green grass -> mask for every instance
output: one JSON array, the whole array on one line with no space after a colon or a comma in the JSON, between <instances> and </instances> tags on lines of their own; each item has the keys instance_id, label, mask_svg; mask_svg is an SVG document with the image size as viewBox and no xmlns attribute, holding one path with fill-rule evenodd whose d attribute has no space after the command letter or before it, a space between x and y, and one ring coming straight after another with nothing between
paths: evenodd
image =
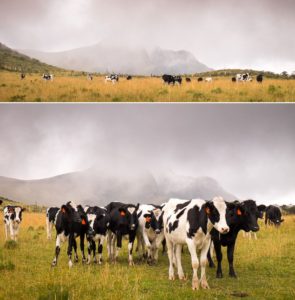
<instances>
[{"instance_id":1,"label":"green grass","mask_svg":"<svg viewBox=\"0 0 295 300\"><path fill-rule=\"evenodd\" d=\"M66 252L66 244L62 244L60 259L56 268L51 268L50 264L53 258L55 245L54 240L48 242L45 231L45 215L36 213L25 213L19 238L19 246L15 249L4 249L4 229L2 223L0 227L0 285L7 288L0 288L0 299L126 299L237 299L239 295L248 295L245 299L295 299L295 270L294 266L295 256L295 241L294 237L295 225L295 217L288 217L279 230L272 228L265 228L263 224L256 240L248 240L240 235L238 239L235 256L235 267L239 279L229 278L225 252L223 248L224 259L223 264L224 279L215 279L215 270L207 268L207 277L211 290L191 291L191 280L192 272L190 264L190 257L186 247L182 259L185 272L189 280L183 281L168 281L168 258L160 253L158 265L149 266L139 261L136 252L134 256L136 266L128 267L126 240L117 265L109 264L106 260L106 249L104 249L104 265L82 265L81 260L81 255L78 251L80 261L69 270ZM27 230L31 226L35 230Z\"/></svg>"}]
</instances>

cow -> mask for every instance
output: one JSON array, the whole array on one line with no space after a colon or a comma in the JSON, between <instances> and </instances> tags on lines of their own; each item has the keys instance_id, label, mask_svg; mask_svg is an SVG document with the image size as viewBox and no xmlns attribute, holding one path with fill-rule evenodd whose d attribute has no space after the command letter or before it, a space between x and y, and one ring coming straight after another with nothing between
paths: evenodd
<instances>
[{"instance_id":1,"label":"cow","mask_svg":"<svg viewBox=\"0 0 295 300\"><path fill-rule=\"evenodd\" d=\"M197 80L198 82L202 82L203 80L202 76L201 78L200 76Z\"/></svg>"},{"instance_id":2,"label":"cow","mask_svg":"<svg viewBox=\"0 0 295 300\"><path fill-rule=\"evenodd\" d=\"M174 86L175 82L175 77L173 75L169 75L165 74L162 76L162 78L164 82L164 84L169 84L167 85L173 84Z\"/></svg>"},{"instance_id":3,"label":"cow","mask_svg":"<svg viewBox=\"0 0 295 300\"><path fill-rule=\"evenodd\" d=\"M0 199L0 206L3 202L2 199L1 201Z\"/></svg>"},{"instance_id":4,"label":"cow","mask_svg":"<svg viewBox=\"0 0 295 300\"><path fill-rule=\"evenodd\" d=\"M42 77L43 80L49 81L53 81L53 76L54 78L53 74L43 74Z\"/></svg>"},{"instance_id":5,"label":"cow","mask_svg":"<svg viewBox=\"0 0 295 300\"><path fill-rule=\"evenodd\" d=\"M284 219L281 218L282 216L280 208L276 206L272 205L271 205L267 207L265 211L265 225L274 225L277 227L279 227L282 222L284 222Z\"/></svg>"},{"instance_id":6,"label":"cow","mask_svg":"<svg viewBox=\"0 0 295 300\"><path fill-rule=\"evenodd\" d=\"M52 229L55 222L56 215L60 208L58 207L51 207L46 210L46 221L47 235L47 239L51 239L52 237Z\"/></svg>"},{"instance_id":7,"label":"cow","mask_svg":"<svg viewBox=\"0 0 295 300\"><path fill-rule=\"evenodd\" d=\"M190 83L191 81L191 79L187 77L186 80L187 83Z\"/></svg>"},{"instance_id":8,"label":"cow","mask_svg":"<svg viewBox=\"0 0 295 300\"><path fill-rule=\"evenodd\" d=\"M88 255L87 264L91 264L91 251L93 254L94 262L102 265L102 257L103 245L107 235L107 231L109 226L109 216L106 208L94 206L95 207L88 207L86 212L90 226L93 231L93 237L87 238L88 242ZM96 256L96 242L98 242L98 248L97 246L98 254L98 262Z\"/></svg>"},{"instance_id":9,"label":"cow","mask_svg":"<svg viewBox=\"0 0 295 300\"><path fill-rule=\"evenodd\" d=\"M213 82L213 78L211 77L206 77L205 80L205 82L209 83Z\"/></svg>"},{"instance_id":10,"label":"cow","mask_svg":"<svg viewBox=\"0 0 295 300\"><path fill-rule=\"evenodd\" d=\"M132 80L132 76L128 75L126 79L128 80Z\"/></svg>"},{"instance_id":11,"label":"cow","mask_svg":"<svg viewBox=\"0 0 295 300\"><path fill-rule=\"evenodd\" d=\"M236 81L239 82L243 82L252 81L252 78L249 73L244 73L246 74L237 74L236 77Z\"/></svg>"},{"instance_id":12,"label":"cow","mask_svg":"<svg viewBox=\"0 0 295 300\"><path fill-rule=\"evenodd\" d=\"M236 83L237 82L237 78L236 77L232 77L232 82Z\"/></svg>"},{"instance_id":13,"label":"cow","mask_svg":"<svg viewBox=\"0 0 295 300\"><path fill-rule=\"evenodd\" d=\"M258 76L257 74L256 80L258 83L262 83L264 78L263 74L259 74Z\"/></svg>"},{"instance_id":14,"label":"cow","mask_svg":"<svg viewBox=\"0 0 295 300\"><path fill-rule=\"evenodd\" d=\"M139 207L139 204L135 205L131 204L125 204L118 202L112 202L106 206L110 219L109 229L108 234L108 251L109 259L115 263L119 253L119 251L122 247L122 236L128 235L129 240L128 247L128 261L130 266L134 265L132 254L134 242L138 226L138 220L137 211ZM117 247L115 252L115 243Z\"/></svg>"},{"instance_id":15,"label":"cow","mask_svg":"<svg viewBox=\"0 0 295 300\"><path fill-rule=\"evenodd\" d=\"M260 229L256 219L263 217L263 212L266 208L265 205L261 205L257 206L255 200L246 200L241 202L237 201L227 204L227 209L226 218L230 229L228 233L221 236L218 231L214 229L211 232L211 236L215 251L218 264L216 274L216 278L222 278L223 276L221 264L222 260L222 255L221 246L227 247L227 255L229 266L229 276L236 278L237 276L235 272L233 264L235 244L239 231L243 230L247 232L251 231L256 232ZM209 251L208 253L209 267L215 267L211 256Z\"/></svg>"},{"instance_id":16,"label":"cow","mask_svg":"<svg viewBox=\"0 0 295 300\"><path fill-rule=\"evenodd\" d=\"M119 76L116 74L113 74L105 76L105 83L110 82L112 82L114 84L119 81Z\"/></svg>"},{"instance_id":17,"label":"cow","mask_svg":"<svg viewBox=\"0 0 295 300\"><path fill-rule=\"evenodd\" d=\"M225 234L229 231L229 227L226 221L226 203L222 197L216 197L211 201L205 201L201 199L186 200L174 199L170 199L163 209L164 213L163 217L164 227L164 232L167 244L169 263L169 280L175 280L173 263L177 264L179 280L183 280L185 278L181 263L181 257L182 245L187 244L191 257L193 271L192 288L194 290L199 289L199 281L197 272L199 265L199 260L196 251L200 250L201 277L200 279L201 287L205 289L209 287L206 277L205 270L207 259L207 254L211 239L210 232L214 227L220 234Z\"/></svg>"},{"instance_id":18,"label":"cow","mask_svg":"<svg viewBox=\"0 0 295 300\"><path fill-rule=\"evenodd\" d=\"M93 79L93 75L89 73L88 75L87 73L87 80L88 80L92 81Z\"/></svg>"},{"instance_id":19,"label":"cow","mask_svg":"<svg viewBox=\"0 0 295 300\"><path fill-rule=\"evenodd\" d=\"M139 227L138 225L137 236L139 250L140 248L144 257L145 255L145 246L147 249L147 259L148 265L158 261L158 250L164 238L164 234L162 229L163 227L163 221L161 208L159 206L151 205L141 204L137 212Z\"/></svg>"},{"instance_id":20,"label":"cow","mask_svg":"<svg viewBox=\"0 0 295 300\"><path fill-rule=\"evenodd\" d=\"M25 79L26 76L25 73L21 73L20 76L21 80Z\"/></svg>"},{"instance_id":21,"label":"cow","mask_svg":"<svg viewBox=\"0 0 295 300\"><path fill-rule=\"evenodd\" d=\"M182 84L182 77L180 76L174 76L174 82L180 85Z\"/></svg>"},{"instance_id":22,"label":"cow","mask_svg":"<svg viewBox=\"0 0 295 300\"><path fill-rule=\"evenodd\" d=\"M89 224L87 216L82 206L80 205L77 206L72 200L66 204L62 205L56 216L55 226L57 235L56 234L56 239L55 256L51 264L52 267L56 266L58 258L60 251L61 241L65 241L68 240L68 246L67 253L69 260L68 264L69 264L70 269L73 265L72 258L72 248L74 248L75 254L75 262L79 261L78 260L77 249L76 237L80 237L80 247L82 254L82 262L86 262L86 259L84 251L84 244L85 234L89 240L93 237L93 231Z\"/></svg>"},{"instance_id":23,"label":"cow","mask_svg":"<svg viewBox=\"0 0 295 300\"><path fill-rule=\"evenodd\" d=\"M12 240L17 241L18 236L19 232L20 224L22 220L22 212L26 210L20 206L15 206L7 205L9 206L5 206L3 211L4 213L4 221L5 233L6 241L8 238L8 234Z\"/></svg>"}]
</instances>

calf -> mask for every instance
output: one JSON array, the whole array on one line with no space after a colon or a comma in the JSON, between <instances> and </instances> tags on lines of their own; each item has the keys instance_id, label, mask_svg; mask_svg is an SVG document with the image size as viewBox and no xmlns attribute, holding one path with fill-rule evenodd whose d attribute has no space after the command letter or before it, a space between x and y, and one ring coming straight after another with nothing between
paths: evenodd
<instances>
[{"instance_id":1,"label":"calf","mask_svg":"<svg viewBox=\"0 0 295 300\"><path fill-rule=\"evenodd\" d=\"M257 222L257 218L262 218L265 207L264 205L257 206L254 200L247 200L242 202L236 201L233 203L228 203L227 213L226 216L230 229L229 233L222 235L220 235L218 231L214 229L211 231L211 235L215 250L218 264L216 275L217 278L221 278L223 277L221 264L222 260L222 255L221 246L227 247L227 256L229 264L229 277L237 277L234 268L233 264L235 244L239 231L243 230L247 232L251 231L256 232L259 230L259 226ZM214 264L211 257L210 252L208 254L209 266L214 268Z\"/></svg>"},{"instance_id":2,"label":"calf","mask_svg":"<svg viewBox=\"0 0 295 300\"><path fill-rule=\"evenodd\" d=\"M226 234L229 230L226 220L226 204L222 197L217 197L210 201L206 201L199 199L190 200L190 201L175 199L170 199L163 209L164 211L163 219L164 225L164 232L168 249L169 265L169 279L174 280L174 273L173 262L177 264L179 279L184 279L184 274L181 263L181 252L183 244L187 244L191 257L193 271L192 288L194 290L199 288L199 281L197 272L199 265L199 260L196 251L197 249L201 251L200 257L201 271L201 275L200 282L203 289L209 288L206 277L205 270L207 259L207 254L211 239L210 232L214 227L220 234Z\"/></svg>"},{"instance_id":3,"label":"calf","mask_svg":"<svg viewBox=\"0 0 295 300\"><path fill-rule=\"evenodd\" d=\"M84 250L84 239L86 234L90 239L93 235L93 232L90 226L85 212L81 205L76 206L73 202L69 202L65 205L62 205L56 216L55 226L57 234L56 239L55 257L52 262L52 266L56 266L58 258L60 251L60 247L61 241L68 240L68 247L67 254L69 258L69 267L72 267L72 248L74 248L75 254L75 261L78 262L77 249L76 238L80 236L80 247L82 254L82 261L85 262L86 260Z\"/></svg>"},{"instance_id":4,"label":"calf","mask_svg":"<svg viewBox=\"0 0 295 300\"><path fill-rule=\"evenodd\" d=\"M180 76L174 76L174 82L180 85L182 84L182 77Z\"/></svg>"},{"instance_id":5,"label":"calf","mask_svg":"<svg viewBox=\"0 0 295 300\"><path fill-rule=\"evenodd\" d=\"M59 208L57 207L51 207L46 210L46 221L47 235L47 239L51 239L52 237L52 230L55 220L57 213L59 210Z\"/></svg>"},{"instance_id":6,"label":"calf","mask_svg":"<svg viewBox=\"0 0 295 300\"><path fill-rule=\"evenodd\" d=\"M282 222L285 220L280 217L282 216L280 208L276 206L271 205L267 207L265 211L266 211L265 216L265 225L274 225L277 227L279 227Z\"/></svg>"},{"instance_id":7,"label":"calf","mask_svg":"<svg viewBox=\"0 0 295 300\"><path fill-rule=\"evenodd\" d=\"M132 80L132 76L129 75L129 77L128 75L126 79L128 80Z\"/></svg>"},{"instance_id":8,"label":"calf","mask_svg":"<svg viewBox=\"0 0 295 300\"><path fill-rule=\"evenodd\" d=\"M141 204L137 212L139 227L138 225L137 236L139 250L141 248L143 256L145 253L145 245L147 248L147 262L150 264L158 260L158 250L164 238L164 234L162 229L163 225L162 212L160 207L152 205Z\"/></svg>"},{"instance_id":9,"label":"calf","mask_svg":"<svg viewBox=\"0 0 295 300\"><path fill-rule=\"evenodd\" d=\"M139 205L125 204L118 202L112 202L106 206L110 219L108 235L108 250L109 258L115 263L118 256L119 251L122 247L122 237L127 234L129 238L128 249L128 257L129 265L134 265L132 254L134 242L136 236L136 232L138 227L138 219L137 212ZM117 240L117 248L115 253L115 244Z\"/></svg>"},{"instance_id":10,"label":"calf","mask_svg":"<svg viewBox=\"0 0 295 300\"><path fill-rule=\"evenodd\" d=\"M53 81L53 74L43 74L42 76L43 80L49 81Z\"/></svg>"},{"instance_id":11,"label":"calf","mask_svg":"<svg viewBox=\"0 0 295 300\"><path fill-rule=\"evenodd\" d=\"M97 246L98 254L98 263L101 264L102 262L102 258L103 244L107 234L107 230L109 225L109 216L106 209L107 208L94 206L95 207L88 207L86 212L91 229L92 228L93 232L93 236L87 237L88 243L88 257L87 264L90 264L91 260L91 252L93 252L93 256L95 264L97 262L96 253L96 243L94 242L98 242L98 248Z\"/></svg>"},{"instance_id":12,"label":"calf","mask_svg":"<svg viewBox=\"0 0 295 300\"><path fill-rule=\"evenodd\" d=\"M17 241L17 236L18 238L20 224L22 220L22 212L26 209L19 206L15 206L7 205L9 206L5 206L3 211L4 213L4 222L6 241L8 237L9 234L11 239Z\"/></svg>"},{"instance_id":13,"label":"calf","mask_svg":"<svg viewBox=\"0 0 295 300\"><path fill-rule=\"evenodd\" d=\"M21 80L25 79L26 75L23 73L21 73L20 76Z\"/></svg>"},{"instance_id":14,"label":"calf","mask_svg":"<svg viewBox=\"0 0 295 300\"><path fill-rule=\"evenodd\" d=\"M237 78L236 77L232 77L232 82L235 82L233 83L237 82Z\"/></svg>"}]
</instances>

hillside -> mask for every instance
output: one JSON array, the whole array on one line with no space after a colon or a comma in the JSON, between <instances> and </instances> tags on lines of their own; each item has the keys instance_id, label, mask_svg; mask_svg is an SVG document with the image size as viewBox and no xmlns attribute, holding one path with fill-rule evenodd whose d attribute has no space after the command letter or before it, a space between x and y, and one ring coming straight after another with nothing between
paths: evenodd
<instances>
[{"instance_id":1,"label":"hillside","mask_svg":"<svg viewBox=\"0 0 295 300\"><path fill-rule=\"evenodd\" d=\"M121 45L114 45L107 42L102 42L95 45L61 52L43 52L31 50L20 50L21 52L45 62L49 64L58 66L62 68L71 69L82 71L105 73L109 73L113 72L121 74L140 75L162 75L163 73L178 74L190 74L198 72L202 72L212 70L205 65L201 63L189 51L175 51L158 48L149 51L142 48L132 48Z\"/></svg>"},{"instance_id":2,"label":"hillside","mask_svg":"<svg viewBox=\"0 0 295 300\"><path fill-rule=\"evenodd\" d=\"M0 70L12 71L30 73L43 73L52 72L63 71L62 69L43 63L36 59L31 58L14 50L13 50L1 43L0 44Z\"/></svg>"},{"instance_id":3,"label":"hillside","mask_svg":"<svg viewBox=\"0 0 295 300\"><path fill-rule=\"evenodd\" d=\"M235 200L235 196L225 191L216 181L211 178L203 177L196 178L192 177L179 176L172 174L168 174L162 175L156 178L149 172L145 170L132 171L132 175L122 172L111 173L107 171L98 169L90 169L82 172L76 172L45 179L37 180L19 180L11 178L0 177L0 187L1 195L10 198L20 201L27 204L50 205L59 205L67 201L73 200L83 204L95 204L104 205L112 201L118 201L134 203L147 203L151 202L159 204L166 201L171 197L187 198L188 199L200 197L201 198L209 199L219 194L229 200Z\"/></svg>"}]
</instances>

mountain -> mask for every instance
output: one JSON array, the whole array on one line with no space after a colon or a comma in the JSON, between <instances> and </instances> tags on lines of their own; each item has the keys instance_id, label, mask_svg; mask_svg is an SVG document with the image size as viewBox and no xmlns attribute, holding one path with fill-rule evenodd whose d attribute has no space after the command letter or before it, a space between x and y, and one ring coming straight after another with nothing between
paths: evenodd
<instances>
[{"instance_id":1,"label":"mountain","mask_svg":"<svg viewBox=\"0 0 295 300\"><path fill-rule=\"evenodd\" d=\"M121 45L114 45L106 42L102 42L95 45L61 52L43 52L31 50L20 50L21 52L45 62L62 68L71 69L82 71L105 73L109 73L113 72L121 74L140 75L162 75L163 73L176 74L192 74L198 72L204 72L212 70L197 60L191 52L183 51L178 51L166 50L158 48L148 51L142 48L133 48Z\"/></svg>"},{"instance_id":2,"label":"mountain","mask_svg":"<svg viewBox=\"0 0 295 300\"><path fill-rule=\"evenodd\" d=\"M20 72L31 73L45 73L50 72L59 71L62 69L57 68L41 62L39 60L31 58L12 49L8 47L1 43L0 44L0 70L16 71Z\"/></svg>"},{"instance_id":3,"label":"mountain","mask_svg":"<svg viewBox=\"0 0 295 300\"><path fill-rule=\"evenodd\" d=\"M0 177L0 195L18 201L28 204L49 205L47 206L60 205L68 201L72 200L78 203L87 204L105 205L112 201L119 201L133 203L161 203L166 201L171 197L177 197L186 199L199 198L210 199L218 194L230 201L236 199L235 196L225 191L214 179L206 177L195 178L182 176L171 174L161 175L156 178L149 172L145 170L141 170L137 172L132 171L132 175L127 176L124 172L116 171L115 173L105 172L105 170L90 169L85 171L65 174L51 178L36 180L21 180L4 177Z\"/></svg>"}]
</instances>

